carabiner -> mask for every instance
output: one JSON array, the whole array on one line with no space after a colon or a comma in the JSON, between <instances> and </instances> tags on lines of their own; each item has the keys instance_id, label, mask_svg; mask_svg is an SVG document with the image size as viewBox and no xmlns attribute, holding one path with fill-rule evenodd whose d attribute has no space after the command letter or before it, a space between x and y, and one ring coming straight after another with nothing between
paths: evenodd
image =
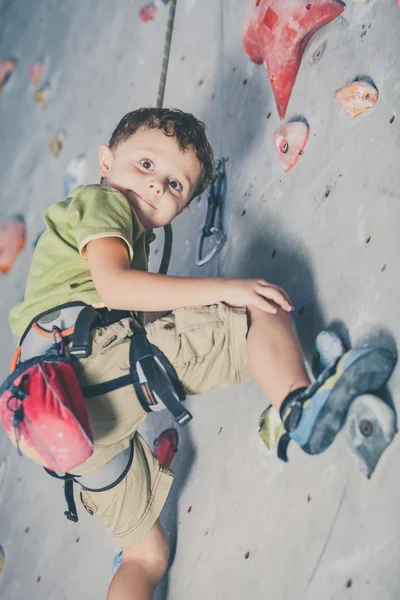
<instances>
[{"instance_id":1,"label":"carabiner","mask_svg":"<svg viewBox=\"0 0 400 600\"><path fill-rule=\"evenodd\" d=\"M203 233L200 238L198 248L198 254L196 262L196 266L202 266L206 264L222 247L226 239L226 235L222 232L221 232L215 227L211 227L210 231L212 235L215 239L215 244L207 255L203 259L203 248L204 240L210 236Z\"/></svg>"},{"instance_id":2,"label":"carabiner","mask_svg":"<svg viewBox=\"0 0 400 600\"><path fill-rule=\"evenodd\" d=\"M222 247L226 240L226 236L222 229L221 217L220 210L221 212L223 198L226 192L225 158L223 158L217 161L215 171L215 177L209 189L207 197L207 211L205 223L203 227L198 246L196 265L201 266L205 265ZM209 237L215 237L215 244L204 258L203 253L204 240ZM219 224L219 228L215 226L216 219ZM218 219L216 214L219 213Z\"/></svg>"}]
</instances>

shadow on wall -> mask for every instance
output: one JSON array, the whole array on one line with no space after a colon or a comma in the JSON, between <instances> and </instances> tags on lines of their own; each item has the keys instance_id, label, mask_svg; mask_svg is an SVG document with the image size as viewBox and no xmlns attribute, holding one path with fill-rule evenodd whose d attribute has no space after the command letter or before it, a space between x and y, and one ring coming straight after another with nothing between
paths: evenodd
<instances>
[{"instance_id":1,"label":"shadow on wall","mask_svg":"<svg viewBox=\"0 0 400 600\"><path fill-rule=\"evenodd\" d=\"M288 293L295 307L293 316L306 359L311 360L315 337L324 325L324 318L317 301L317 296L313 276L311 259L306 249L297 241L285 234L284 227L275 214L270 220L264 213L260 229L260 221L247 212L245 216L247 220L245 229L250 231L228 233L228 244L224 251L222 274L227 277L263 278L285 289Z\"/></svg>"},{"instance_id":2,"label":"shadow on wall","mask_svg":"<svg viewBox=\"0 0 400 600\"><path fill-rule=\"evenodd\" d=\"M170 427L174 428L178 430L178 451L172 463L171 467L175 474L174 481L166 503L162 511L160 518L167 535L170 547L170 566L173 563L176 551L178 535L178 508L181 491L185 486L195 460L196 454L195 448L190 431L190 426L178 427L174 420L166 410L159 413L153 413L147 418L143 433L150 446L152 443L151 434L155 438L161 432ZM168 571L157 589L155 596L155 600L165 600L168 598L169 580Z\"/></svg>"}]
</instances>

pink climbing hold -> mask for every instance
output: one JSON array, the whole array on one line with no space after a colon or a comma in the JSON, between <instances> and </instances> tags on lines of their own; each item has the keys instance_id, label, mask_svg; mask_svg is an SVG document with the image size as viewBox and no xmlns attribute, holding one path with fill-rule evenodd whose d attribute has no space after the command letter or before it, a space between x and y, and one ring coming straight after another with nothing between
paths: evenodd
<instances>
[{"instance_id":1,"label":"pink climbing hold","mask_svg":"<svg viewBox=\"0 0 400 600\"><path fill-rule=\"evenodd\" d=\"M309 128L306 123L299 121L289 123L278 128L274 135L275 143L279 153L279 157L283 171L286 172L290 171L294 166L302 154L308 139L309 133Z\"/></svg>"},{"instance_id":2,"label":"pink climbing hold","mask_svg":"<svg viewBox=\"0 0 400 600\"><path fill-rule=\"evenodd\" d=\"M156 17L157 11L157 7L155 3L154 2L150 2L142 7L140 10L139 15L140 18L143 22L147 22L152 20Z\"/></svg>"},{"instance_id":3,"label":"pink climbing hold","mask_svg":"<svg viewBox=\"0 0 400 600\"><path fill-rule=\"evenodd\" d=\"M0 224L0 273L6 274L9 271L18 255L25 245L25 226L23 221L20 217L16 217L4 224Z\"/></svg>"},{"instance_id":4,"label":"pink climbing hold","mask_svg":"<svg viewBox=\"0 0 400 600\"><path fill-rule=\"evenodd\" d=\"M400 9L400 0L397 0L397 4Z\"/></svg>"},{"instance_id":5,"label":"pink climbing hold","mask_svg":"<svg viewBox=\"0 0 400 600\"><path fill-rule=\"evenodd\" d=\"M264 62L269 76L280 118L284 118L287 107L305 49L314 33L342 13L346 5L340 0L251 0L242 32L242 42L245 52L252 61L258 64Z\"/></svg>"},{"instance_id":6,"label":"pink climbing hold","mask_svg":"<svg viewBox=\"0 0 400 600\"><path fill-rule=\"evenodd\" d=\"M35 86L38 86L41 82L46 68L44 62L36 62L32 64L31 64L28 69L28 74L32 82Z\"/></svg>"}]
</instances>

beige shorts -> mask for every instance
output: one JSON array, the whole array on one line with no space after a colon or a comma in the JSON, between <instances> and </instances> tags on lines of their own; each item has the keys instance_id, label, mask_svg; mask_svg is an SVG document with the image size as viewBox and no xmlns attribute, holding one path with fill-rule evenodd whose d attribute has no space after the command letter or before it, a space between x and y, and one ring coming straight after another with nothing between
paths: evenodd
<instances>
[{"instance_id":1,"label":"beige shorts","mask_svg":"<svg viewBox=\"0 0 400 600\"><path fill-rule=\"evenodd\" d=\"M128 546L136 543L149 531L159 516L168 495L173 479L172 471L161 466L137 430L147 415L136 396L132 385L102 395L86 399L94 440L94 454L79 468L74 470L77 475L84 475L101 467L129 445L132 437L134 441L134 458L127 476L116 486L106 492L91 492L81 489L81 500L87 512L98 515L106 530L110 532L121 546ZM227 386L250 379L246 353L247 317L245 309L230 308L223 304L209 306L179 309L146 326L149 341L159 347L173 365L184 387L187 394L202 394L216 387ZM82 386L99 384L130 373L129 348L136 325L133 319L125 319L110 326L94 330L92 352L88 358L81 360L78 375Z\"/></svg>"}]
</instances>

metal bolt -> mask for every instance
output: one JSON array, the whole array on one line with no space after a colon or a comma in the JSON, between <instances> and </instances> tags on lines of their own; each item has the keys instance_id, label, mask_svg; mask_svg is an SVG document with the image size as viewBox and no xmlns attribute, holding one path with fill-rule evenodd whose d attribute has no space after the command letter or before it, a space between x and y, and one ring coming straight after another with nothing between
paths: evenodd
<instances>
[{"instance_id":1,"label":"metal bolt","mask_svg":"<svg viewBox=\"0 0 400 600\"><path fill-rule=\"evenodd\" d=\"M360 430L362 434L366 437L370 437L373 432L373 426L371 422L365 419L363 419L360 423Z\"/></svg>"}]
</instances>

